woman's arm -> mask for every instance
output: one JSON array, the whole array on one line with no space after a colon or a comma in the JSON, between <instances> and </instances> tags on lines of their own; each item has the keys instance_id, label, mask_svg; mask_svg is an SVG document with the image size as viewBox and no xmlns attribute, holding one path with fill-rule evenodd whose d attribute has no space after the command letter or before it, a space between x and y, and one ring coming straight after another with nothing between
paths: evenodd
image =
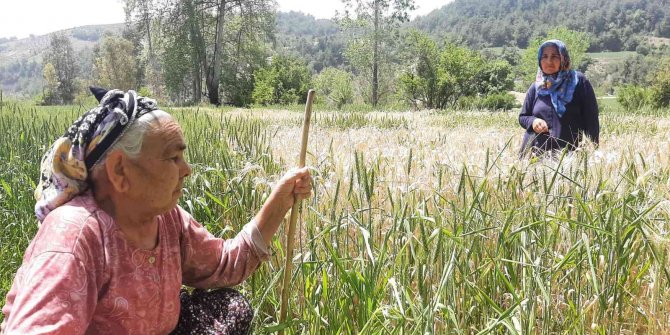
<instances>
[{"instance_id":1,"label":"woman's arm","mask_svg":"<svg viewBox=\"0 0 670 335\"><path fill-rule=\"evenodd\" d=\"M600 128L599 123L599 111L596 97L592 86L586 77L584 77L583 86L584 97L582 109L584 132L594 143L599 144L599 132Z\"/></svg>"},{"instance_id":2,"label":"woman's arm","mask_svg":"<svg viewBox=\"0 0 670 335\"><path fill-rule=\"evenodd\" d=\"M209 232L188 213L180 208L180 218L182 229L180 240L182 283L189 286L201 288L229 287L239 284L247 278L257 269L261 262L269 257L269 252L253 220L246 225L234 238L224 239L216 237Z\"/></svg>"},{"instance_id":3,"label":"woman's arm","mask_svg":"<svg viewBox=\"0 0 670 335\"><path fill-rule=\"evenodd\" d=\"M533 111L536 93L535 88L535 84L531 84L531 85L526 94L523 105L521 111L519 115L519 123L524 129L529 130L533 130L533 123L537 118L533 115Z\"/></svg>"},{"instance_id":4,"label":"woman's arm","mask_svg":"<svg viewBox=\"0 0 670 335\"><path fill-rule=\"evenodd\" d=\"M268 246L287 212L292 206L293 202L296 197L301 199L307 197L311 191L311 178L307 168L289 172L276 184L272 192L259 212L252 221L247 224L235 238L227 240L216 238L186 212L180 208L183 225L181 240L182 266L183 283L187 285L200 288L225 287L239 284L254 272L262 261L269 257Z\"/></svg>"},{"instance_id":5,"label":"woman's arm","mask_svg":"<svg viewBox=\"0 0 670 335\"><path fill-rule=\"evenodd\" d=\"M56 334L69 335L84 334L95 310L97 302L97 291L95 279L91 278L83 264L72 253L60 252L47 252L35 257L28 263L24 264L14 280L14 284L7 296L7 303L3 309L5 317L2 327L3 335L18 334L24 335L37 334Z\"/></svg>"}]
</instances>

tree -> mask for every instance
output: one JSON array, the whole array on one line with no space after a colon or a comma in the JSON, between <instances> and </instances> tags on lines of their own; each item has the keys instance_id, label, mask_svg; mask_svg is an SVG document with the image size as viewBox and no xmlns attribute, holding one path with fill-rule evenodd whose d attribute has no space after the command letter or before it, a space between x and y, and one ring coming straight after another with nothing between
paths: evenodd
<instances>
[{"instance_id":1,"label":"tree","mask_svg":"<svg viewBox=\"0 0 670 335\"><path fill-rule=\"evenodd\" d=\"M147 58L151 66L156 66L152 34L152 23L156 15L155 11L156 7L153 0L125 0L125 6L126 22L130 24L134 23L137 30L141 32L146 38L148 53Z\"/></svg>"},{"instance_id":2,"label":"tree","mask_svg":"<svg viewBox=\"0 0 670 335\"><path fill-rule=\"evenodd\" d=\"M352 85L352 75L348 72L335 68L326 68L315 78L315 86L318 93L317 97L325 97L328 104L337 108L340 109L345 105L353 102L354 93Z\"/></svg>"},{"instance_id":3,"label":"tree","mask_svg":"<svg viewBox=\"0 0 670 335\"><path fill-rule=\"evenodd\" d=\"M222 102L237 106L249 106L252 102L252 94L255 84L255 73L266 65L271 50L265 40L261 38L261 34L272 30L270 18L266 18L261 21L265 26L249 27L247 19L239 15L227 21L227 40L231 41L224 50L223 59L221 67L220 89Z\"/></svg>"},{"instance_id":4,"label":"tree","mask_svg":"<svg viewBox=\"0 0 670 335\"><path fill-rule=\"evenodd\" d=\"M479 91L479 85L482 85L476 79L484 64L482 57L475 52L464 47L460 47L452 43L447 43L439 58L438 73L438 96L437 108L444 108L455 105L460 98L466 96L475 96Z\"/></svg>"},{"instance_id":5,"label":"tree","mask_svg":"<svg viewBox=\"0 0 670 335\"><path fill-rule=\"evenodd\" d=\"M661 61L656 73L654 80L652 81L650 99L654 107L658 108L669 107L670 105L670 56Z\"/></svg>"},{"instance_id":6,"label":"tree","mask_svg":"<svg viewBox=\"0 0 670 335\"><path fill-rule=\"evenodd\" d=\"M171 81L178 78L172 69L177 68L183 69L183 63L187 60L190 64L190 73L181 77L190 80L192 102L199 103L204 93L212 104L219 105L223 102L221 92L222 81L229 79L236 74L227 73L223 75L223 68L238 70L248 68L244 62L246 58L240 53L254 48L247 48L248 44L262 39L273 31L274 21L275 2L271 0L183 0L183 1L163 3L160 10L166 13L165 23L161 26L166 45L174 50L179 49L179 57L166 57L165 60L176 61L178 64L163 64L170 73ZM244 78L251 78L250 73L243 73ZM250 88L247 82L244 87ZM239 92L232 95L239 96ZM240 59L239 64L235 59ZM203 91L203 81L205 86Z\"/></svg>"},{"instance_id":7,"label":"tree","mask_svg":"<svg viewBox=\"0 0 670 335\"><path fill-rule=\"evenodd\" d=\"M353 36L348 45L348 49L345 55L352 65L364 75L369 71L371 90L371 105L376 106L379 101L379 70L383 67L382 63L389 60L383 58L392 53L393 39L396 35L395 31L402 22L409 21L409 12L415 9L414 0L341 0L345 6L344 18L339 19L342 27L353 32Z\"/></svg>"},{"instance_id":8,"label":"tree","mask_svg":"<svg viewBox=\"0 0 670 335\"><path fill-rule=\"evenodd\" d=\"M293 104L305 102L311 79L311 74L305 63L301 60L290 56L277 56L272 58L268 66L255 72L255 87L252 96L255 103L264 105L273 104Z\"/></svg>"},{"instance_id":9,"label":"tree","mask_svg":"<svg viewBox=\"0 0 670 335\"><path fill-rule=\"evenodd\" d=\"M44 65L43 76L47 84L46 90L43 94L42 102L47 105L51 105L57 103L57 98L59 84L56 73L55 67L51 63L47 63Z\"/></svg>"},{"instance_id":10,"label":"tree","mask_svg":"<svg viewBox=\"0 0 670 335\"><path fill-rule=\"evenodd\" d=\"M53 90L53 103L59 103L70 104L74 99L76 92L77 60L69 38L63 34L51 34L50 45L46 58L46 64L52 64L56 83L49 83L55 87L49 87Z\"/></svg>"},{"instance_id":11,"label":"tree","mask_svg":"<svg viewBox=\"0 0 670 335\"><path fill-rule=\"evenodd\" d=\"M573 30L585 32L594 37L591 52L601 51L606 48L611 51L634 50L639 39L649 36L668 37L670 33L670 8L666 0L543 0L479 0L473 1L461 0L451 2L442 8L413 21L411 25L428 33L439 41L446 35L456 35L462 37L468 46L473 48L492 47L501 47L507 45L514 45L521 48L526 48L532 37L543 34L555 27L563 25Z\"/></svg>"},{"instance_id":12,"label":"tree","mask_svg":"<svg viewBox=\"0 0 670 335\"><path fill-rule=\"evenodd\" d=\"M422 33L417 30L412 30L405 36L404 61L405 69L400 76L400 86L402 91L402 95L407 98L415 109L421 106L427 108L436 108L438 101L438 73L439 51L435 42L424 33Z\"/></svg>"},{"instance_id":13,"label":"tree","mask_svg":"<svg viewBox=\"0 0 670 335\"><path fill-rule=\"evenodd\" d=\"M449 42L442 50L438 49L433 41L425 35L420 33L411 33L406 43L407 52L411 55L409 65L401 77L401 83L405 95L417 108L420 101L427 108L444 108L456 105L459 100L464 97L480 98L484 96L491 96L491 99L484 101L489 105L501 106L500 100L510 99L504 95L513 85L512 67L505 60L489 61L480 53Z\"/></svg>"},{"instance_id":14,"label":"tree","mask_svg":"<svg viewBox=\"0 0 670 335\"><path fill-rule=\"evenodd\" d=\"M103 39L102 45L94 51L94 71L97 84L103 87L122 90L137 89L136 71L134 66L136 59L133 54L133 43L120 37L108 36Z\"/></svg>"},{"instance_id":15,"label":"tree","mask_svg":"<svg viewBox=\"0 0 670 335\"><path fill-rule=\"evenodd\" d=\"M213 41L210 62L205 58L203 61L206 77L206 84L210 103L220 105L219 89L224 55L224 47L229 43L234 45L239 43L241 38L257 38L259 32L262 33L264 29L254 30L258 28L267 28L268 21L272 20L273 7L271 2L266 0L219 0L215 7L216 19L215 23L216 28ZM243 18L243 23L238 26L239 30L229 35L224 35L225 19L236 14Z\"/></svg>"}]
</instances>

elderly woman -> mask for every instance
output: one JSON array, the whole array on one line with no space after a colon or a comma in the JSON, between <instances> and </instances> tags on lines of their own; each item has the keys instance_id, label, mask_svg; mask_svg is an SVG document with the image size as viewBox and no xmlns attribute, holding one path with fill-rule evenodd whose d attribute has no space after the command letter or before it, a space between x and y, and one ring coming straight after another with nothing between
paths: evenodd
<instances>
[{"instance_id":1,"label":"elderly woman","mask_svg":"<svg viewBox=\"0 0 670 335\"><path fill-rule=\"evenodd\" d=\"M291 172L281 178L258 213L234 239L226 240L214 237L187 212L177 205L185 178L192 172L184 157L186 145L180 126L169 114L156 108L155 102L132 92L93 90L101 104L77 120L51 147L41 162L41 179L36 191L36 215L40 222L39 230L29 246L6 299L2 329L3 334L243 334L249 333L252 311L246 299L233 289L204 290L232 286L246 280L269 255L268 245L295 198L305 198L311 193L311 176L306 168ZM182 284L196 288L192 293L182 289Z\"/></svg>"},{"instance_id":2,"label":"elderly woman","mask_svg":"<svg viewBox=\"0 0 670 335\"><path fill-rule=\"evenodd\" d=\"M539 67L535 81L528 90L525 99L519 118L519 123L526 131L523 140L521 150L522 156L528 153L535 155L548 151L559 150L565 148L572 150L579 146L583 134L587 135L596 145L599 140L599 130L598 107L594 92L590 83L583 74L572 69L568 51L564 43L559 40L548 40L539 47L538 54L538 63Z\"/></svg>"}]
</instances>

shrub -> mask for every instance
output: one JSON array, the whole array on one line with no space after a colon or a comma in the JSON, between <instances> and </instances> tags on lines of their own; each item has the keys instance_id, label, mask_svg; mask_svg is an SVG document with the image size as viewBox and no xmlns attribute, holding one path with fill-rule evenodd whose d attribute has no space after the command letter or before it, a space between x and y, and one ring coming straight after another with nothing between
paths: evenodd
<instances>
[{"instance_id":1,"label":"shrub","mask_svg":"<svg viewBox=\"0 0 670 335\"><path fill-rule=\"evenodd\" d=\"M509 110L515 108L516 100L511 94L504 92L500 93L494 93L484 96L466 96L459 99L456 105L458 109L465 110L479 109L496 110Z\"/></svg>"},{"instance_id":2,"label":"shrub","mask_svg":"<svg viewBox=\"0 0 670 335\"><path fill-rule=\"evenodd\" d=\"M335 68L326 68L319 74L315 80L315 86L318 93L317 97L324 97L329 106L334 106L339 110L346 104L353 103L354 93L352 85L353 79L351 74L345 71Z\"/></svg>"},{"instance_id":3,"label":"shrub","mask_svg":"<svg viewBox=\"0 0 670 335\"><path fill-rule=\"evenodd\" d=\"M636 85L626 85L617 89L617 101L625 108L630 110L633 109L638 109L645 106L649 104L650 100L650 90Z\"/></svg>"},{"instance_id":4,"label":"shrub","mask_svg":"<svg viewBox=\"0 0 670 335\"><path fill-rule=\"evenodd\" d=\"M486 95L481 101L480 107L485 108L491 110L509 110L515 108L516 99L511 94L504 92Z\"/></svg>"},{"instance_id":5,"label":"shrub","mask_svg":"<svg viewBox=\"0 0 670 335\"><path fill-rule=\"evenodd\" d=\"M650 101L652 106L656 108L662 108L670 106L670 58L665 58L661 63L652 84L650 91Z\"/></svg>"},{"instance_id":6,"label":"shrub","mask_svg":"<svg viewBox=\"0 0 670 335\"><path fill-rule=\"evenodd\" d=\"M305 102L311 79L311 74L305 63L301 60L297 58L284 56L277 56L272 59L270 64L266 67L255 72L255 86L252 95L254 103L263 105L274 104L293 104Z\"/></svg>"}]
</instances>

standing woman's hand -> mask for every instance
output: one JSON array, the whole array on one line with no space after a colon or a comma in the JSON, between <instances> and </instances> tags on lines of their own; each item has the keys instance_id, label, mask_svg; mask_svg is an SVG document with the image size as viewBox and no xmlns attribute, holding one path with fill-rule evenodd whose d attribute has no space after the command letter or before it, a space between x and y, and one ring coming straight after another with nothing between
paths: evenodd
<instances>
[{"instance_id":1,"label":"standing woman's hand","mask_svg":"<svg viewBox=\"0 0 670 335\"><path fill-rule=\"evenodd\" d=\"M546 133L550 132L547 124L545 120L538 118L537 118L533 121L532 126L533 130L538 134Z\"/></svg>"}]
</instances>

